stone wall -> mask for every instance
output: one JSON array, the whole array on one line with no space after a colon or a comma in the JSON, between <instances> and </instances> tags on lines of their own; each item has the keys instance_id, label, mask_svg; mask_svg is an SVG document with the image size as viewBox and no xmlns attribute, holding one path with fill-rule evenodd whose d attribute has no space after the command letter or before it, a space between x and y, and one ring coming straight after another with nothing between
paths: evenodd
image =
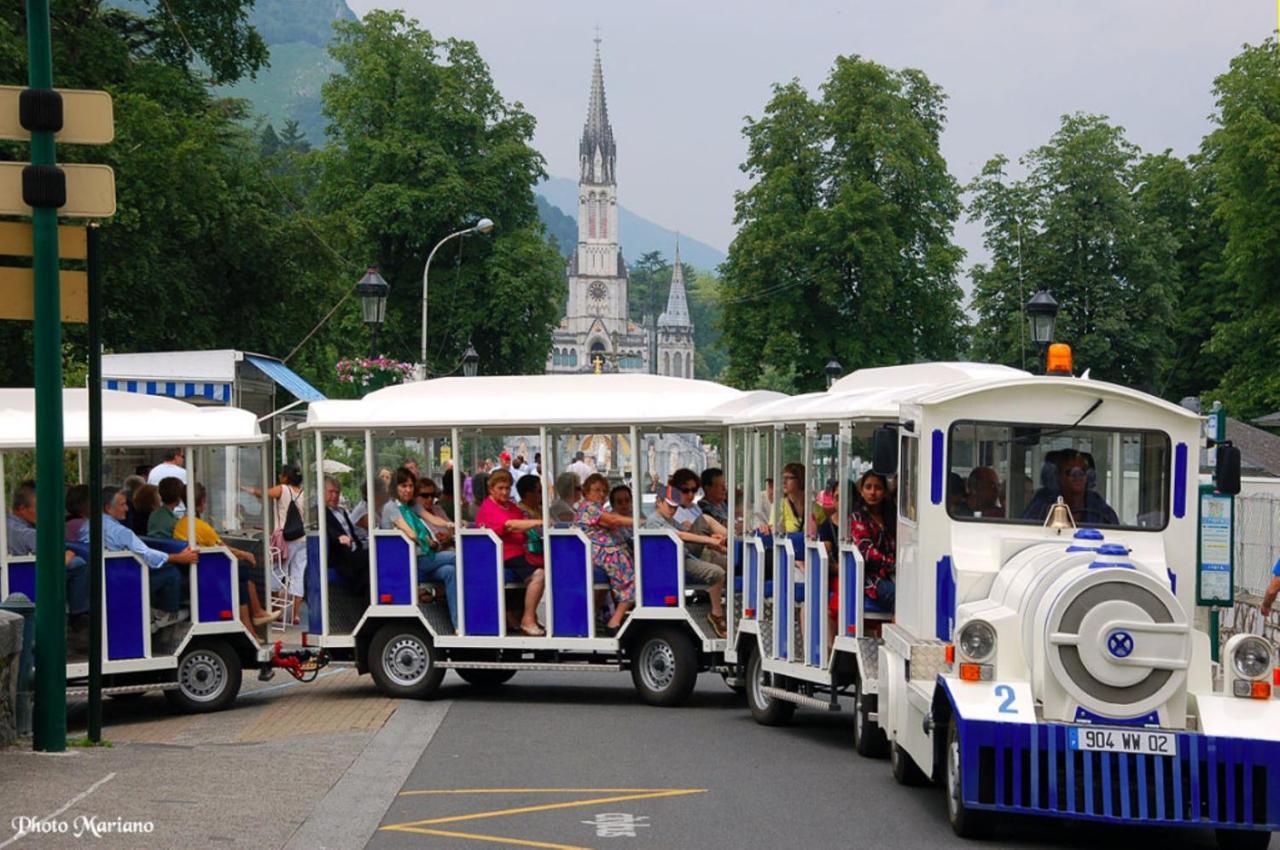
<instances>
[{"instance_id":1,"label":"stone wall","mask_svg":"<svg viewBox=\"0 0 1280 850\"><path fill-rule=\"evenodd\" d=\"M19 661L22 646L23 626L23 616L6 611L0 610L0 748L11 745L16 738L16 725L15 708Z\"/></svg>"},{"instance_id":2,"label":"stone wall","mask_svg":"<svg viewBox=\"0 0 1280 850\"><path fill-rule=\"evenodd\" d=\"M1232 609L1222 609L1220 615L1220 639L1223 644L1231 637L1238 633L1259 634L1275 644L1280 642L1280 605L1273 609L1270 617L1264 618L1259 607L1262 599L1248 594L1240 593Z\"/></svg>"}]
</instances>

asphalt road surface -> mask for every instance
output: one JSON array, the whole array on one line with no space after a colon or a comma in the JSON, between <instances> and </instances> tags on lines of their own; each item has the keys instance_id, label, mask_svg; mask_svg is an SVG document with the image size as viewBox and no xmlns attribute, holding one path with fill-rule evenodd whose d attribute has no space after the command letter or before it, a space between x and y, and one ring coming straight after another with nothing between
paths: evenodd
<instances>
[{"instance_id":1,"label":"asphalt road surface","mask_svg":"<svg viewBox=\"0 0 1280 850\"><path fill-rule=\"evenodd\" d=\"M907 788L894 783L887 762L863 759L853 753L849 716L800 709L789 727L767 728L754 724L744 702L715 675L704 674L688 707L662 710L639 703L627 674L523 673L493 691L481 692L449 673L439 695L454 702L369 845L378 849L518 847L567 848L783 848L789 850L816 848L929 848L993 846L1011 848L1159 847L1163 850L1215 847L1212 832L1138 829L1033 818L1008 818L991 844L961 841L949 829L939 788Z\"/></svg>"}]
</instances>

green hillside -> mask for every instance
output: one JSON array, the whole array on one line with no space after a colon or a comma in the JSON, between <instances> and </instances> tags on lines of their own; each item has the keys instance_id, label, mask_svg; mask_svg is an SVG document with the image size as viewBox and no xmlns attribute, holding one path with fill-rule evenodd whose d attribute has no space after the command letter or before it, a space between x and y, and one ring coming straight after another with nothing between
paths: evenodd
<instances>
[{"instance_id":1,"label":"green hillside","mask_svg":"<svg viewBox=\"0 0 1280 850\"><path fill-rule=\"evenodd\" d=\"M321 112L321 85L339 67L328 55L325 48L306 42L270 45L270 69L254 80L246 80L218 90L221 95L247 99L252 103L254 112L263 116L278 130L287 119L297 120L300 128L313 145L324 144L324 122Z\"/></svg>"}]
</instances>

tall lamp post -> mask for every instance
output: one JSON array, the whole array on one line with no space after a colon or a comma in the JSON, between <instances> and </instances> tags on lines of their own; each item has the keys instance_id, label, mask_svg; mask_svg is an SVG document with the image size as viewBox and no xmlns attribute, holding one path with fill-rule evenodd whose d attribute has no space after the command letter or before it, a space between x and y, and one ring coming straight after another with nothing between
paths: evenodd
<instances>
[{"instance_id":1,"label":"tall lamp post","mask_svg":"<svg viewBox=\"0 0 1280 850\"><path fill-rule=\"evenodd\" d=\"M370 358L377 358L378 335L385 320L386 302L390 287L387 281L381 277L376 266L370 266L356 285L356 293L361 299L363 320L372 332Z\"/></svg>"},{"instance_id":2,"label":"tall lamp post","mask_svg":"<svg viewBox=\"0 0 1280 850\"><path fill-rule=\"evenodd\" d=\"M843 371L843 367L841 363L833 357L824 365L824 370L827 380L827 389L830 389L834 383L841 375Z\"/></svg>"},{"instance_id":3,"label":"tall lamp post","mask_svg":"<svg viewBox=\"0 0 1280 850\"><path fill-rule=\"evenodd\" d=\"M1053 339L1056 317L1059 311L1059 305L1046 290L1040 289L1025 306L1030 326L1032 340L1039 350L1041 372L1044 371L1048 348Z\"/></svg>"},{"instance_id":4,"label":"tall lamp post","mask_svg":"<svg viewBox=\"0 0 1280 850\"><path fill-rule=\"evenodd\" d=\"M440 240L432 249L424 266L423 277L422 318L420 360L417 366L417 380L425 380L427 375L428 302L428 275L431 262L439 248L452 239L458 237L476 233L486 234L492 231L495 226L493 221L488 218L482 218L474 225L452 233Z\"/></svg>"}]
</instances>

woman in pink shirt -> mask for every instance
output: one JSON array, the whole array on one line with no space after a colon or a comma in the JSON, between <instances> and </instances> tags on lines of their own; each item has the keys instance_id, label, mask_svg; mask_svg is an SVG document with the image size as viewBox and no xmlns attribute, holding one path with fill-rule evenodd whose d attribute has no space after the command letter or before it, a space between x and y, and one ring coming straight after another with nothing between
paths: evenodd
<instances>
[{"instance_id":1,"label":"woman in pink shirt","mask_svg":"<svg viewBox=\"0 0 1280 850\"><path fill-rule=\"evenodd\" d=\"M513 477L504 468L490 474L487 484L488 497L478 507L476 519L477 526L492 530L502 540L502 554L505 570L526 584L523 614L519 624L519 631L527 636L540 637L547 633L537 621L536 611L544 589L544 570L530 564L527 559L527 530L541 527L541 519L527 519L519 504L511 499Z\"/></svg>"}]
</instances>

